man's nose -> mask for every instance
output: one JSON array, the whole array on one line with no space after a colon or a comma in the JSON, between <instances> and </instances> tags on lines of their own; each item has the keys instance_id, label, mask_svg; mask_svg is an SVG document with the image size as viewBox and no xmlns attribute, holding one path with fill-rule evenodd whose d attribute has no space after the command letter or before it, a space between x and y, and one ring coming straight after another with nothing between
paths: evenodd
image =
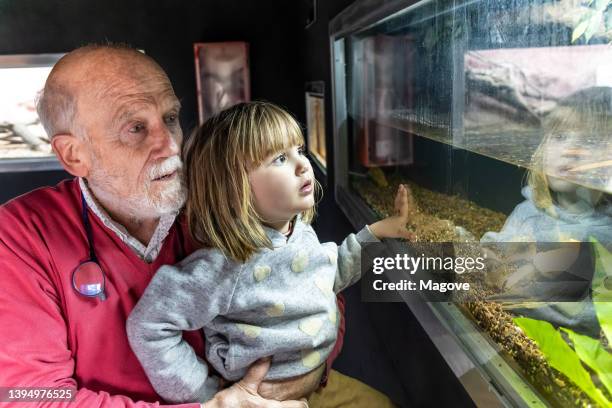
<instances>
[{"instance_id":1,"label":"man's nose","mask_svg":"<svg viewBox=\"0 0 612 408\"><path fill-rule=\"evenodd\" d=\"M155 152L155 156L161 158L173 156L178 154L180 150L181 135L174 133L164 125L162 124L155 129L153 140L153 148ZM178 133L180 133L179 129Z\"/></svg>"}]
</instances>

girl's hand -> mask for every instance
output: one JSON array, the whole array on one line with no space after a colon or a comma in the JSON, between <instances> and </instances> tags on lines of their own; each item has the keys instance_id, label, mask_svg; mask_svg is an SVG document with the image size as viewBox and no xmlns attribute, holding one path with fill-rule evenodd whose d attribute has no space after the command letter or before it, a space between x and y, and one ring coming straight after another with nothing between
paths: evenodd
<instances>
[{"instance_id":1,"label":"girl's hand","mask_svg":"<svg viewBox=\"0 0 612 408\"><path fill-rule=\"evenodd\" d=\"M373 235L380 239L385 238L403 238L407 240L414 240L414 235L406 229L406 225L408 222L409 204L408 193L408 188L402 184L399 186L395 201L394 209L396 215L384 219L369 226L369 228Z\"/></svg>"}]
</instances>

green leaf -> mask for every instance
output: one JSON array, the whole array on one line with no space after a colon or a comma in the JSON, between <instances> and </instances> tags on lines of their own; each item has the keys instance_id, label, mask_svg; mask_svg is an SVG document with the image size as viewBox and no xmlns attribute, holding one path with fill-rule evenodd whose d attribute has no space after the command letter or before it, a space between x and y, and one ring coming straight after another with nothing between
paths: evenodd
<instances>
[{"instance_id":1,"label":"green leaf","mask_svg":"<svg viewBox=\"0 0 612 408\"><path fill-rule=\"evenodd\" d=\"M587 19L582 21L574 28L572 35L572 39L571 42L573 43L583 35L589 25L589 20Z\"/></svg>"},{"instance_id":2,"label":"green leaf","mask_svg":"<svg viewBox=\"0 0 612 408\"><path fill-rule=\"evenodd\" d=\"M589 20L589 23L587 28L584 34L585 36L586 41L587 43L598 30L602 22L603 14L601 11L596 11Z\"/></svg>"},{"instance_id":3,"label":"green leaf","mask_svg":"<svg viewBox=\"0 0 612 408\"><path fill-rule=\"evenodd\" d=\"M612 254L603 245L598 242L595 238L591 237L590 241L593 245L595 256L595 271L591 287L592 291L592 298L596 314L601 327L608 341L612 344Z\"/></svg>"},{"instance_id":4,"label":"green leaf","mask_svg":"<svg viewBox=\"0 0 612 408\"><path fill-rule=\"evenodd\" d=\"M596 373L609 392L612 393L612 355L602 345L599 341L588 336L578 334L569 329L562 328L563 332L567 333L574 346L574 349L579 358Z\"/></svg>"},{"instance_id":5,"label":"green leaf","mask_svg":"<svg viewBox=\"0 0 612 408\"><path fill-rule=\"evenodd\" d=\"M558 331L549 322L522 317L512 319L523 330L528 337L535 341L548 362L550 366L554 368L565 375L590 397L594 401L604 407L608 407L612 404L594 384L589 374L582 365L576 353L563 339Z\"/></svg>"}]
</instances>

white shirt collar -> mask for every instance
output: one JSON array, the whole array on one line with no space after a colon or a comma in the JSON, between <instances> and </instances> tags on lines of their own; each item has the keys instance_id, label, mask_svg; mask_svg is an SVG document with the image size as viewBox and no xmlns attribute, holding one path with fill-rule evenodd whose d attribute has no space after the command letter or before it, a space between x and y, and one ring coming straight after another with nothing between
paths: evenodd
<instances>
[{"instance_id":1,"label":"white shirt collar","mask_svg":"<svg viewBox=\"0 0 612 408\"><path fill-rule=\"evenodd\" d=\"M88 206L92 211L103 223L108 228L112 231L138 255L148 263L154 262L159 253L164 241L176 219L178 212L162 215L151 239L146 247L137 239L130 234L124 226L114 221L98 203L89 188L85 179L79 177L79 185L84 196Z\"/></svg>"}]
</instances>

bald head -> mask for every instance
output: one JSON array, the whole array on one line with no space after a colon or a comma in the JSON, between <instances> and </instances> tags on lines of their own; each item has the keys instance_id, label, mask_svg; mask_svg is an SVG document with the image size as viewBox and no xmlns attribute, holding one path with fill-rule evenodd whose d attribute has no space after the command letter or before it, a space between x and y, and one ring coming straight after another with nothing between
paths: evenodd
<instances>
[{"instance_id":1,"label":"bald head","mask_svg":"<svg viewBox=\"0 0 612 408\"><path fill-rule=\"evenodd\" d=\"M38 104L39 116L48 134L52 137L51 144L64 169L72 175L86 179L93 194L112 217L118 220L135 220L158 217L162 214L178 211L184 201L184 189L181 182L179 153L182 140L182 131L179 121L180 103L166 74L150 57L125 46L104 45L82 47L67 54L55 65L48 78Z\"/></svg>"},{"instance_id":2,"label":"bald head","mask_svg":"<svg viewBox=\"0 0 612 408\"><path fill-rule=\"evenodd\" d=\"M89 45L76 49L62 57L54 66L46 82L37 104L37 111L42 124L50 137L63 133L84 136L84 130L79 124L77 118L80 108L86 98L90 104L93 98L101 98L109 93L113 92L114 84L127 81L138 82L151 78L155 80L169 81L163 69L150 57L128 46L119 44L109 44L105 45Z\"/></svg>"}]
</instances>

